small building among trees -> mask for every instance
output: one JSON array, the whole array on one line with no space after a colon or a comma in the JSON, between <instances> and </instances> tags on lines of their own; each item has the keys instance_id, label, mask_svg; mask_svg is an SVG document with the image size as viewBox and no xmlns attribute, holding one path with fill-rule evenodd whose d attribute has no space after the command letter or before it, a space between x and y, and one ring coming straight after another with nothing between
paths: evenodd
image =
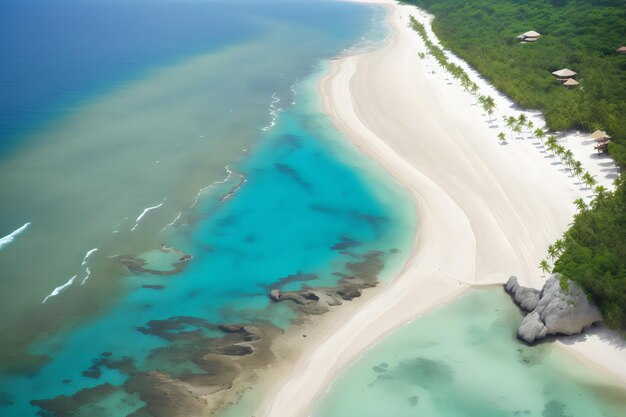
<instances>
[{"instance_id":1,"label":"small building among trees","mask_svg":"<svg viewBox=\"0 0 626 417\"><path fill-rule=\"evenodd\" d=\"M567 81L569 79L573 78L573 77L578 74L574 71L566 68L559 70L552 72L552 73L556 78L558 81L563 82Z\"/></svg>"},{"instance_id":2,"label":"small building among trees","mask_svg":"<svg viewBox=\"0 0 626 417\"><path fill-rule=\"evenodd\" d=\"M535 31L528 31L518 36L517 39L521 41L522 43L529 42L536 42L539 38L542 35Z\"/></svg>"},{"instance_id":3,"label":"small building among trees","mask_svg":"<svg viewBox=\"0 0 626 417\"><path fill-rule=\"evenodd\" d=\"M604 152L608 152L608 145L611 141L611 136L605 132L601 130L597 130L592 133L591 137L596 140L596 145L593 147L599 152L597 153Z\"/></svg>"},{"instance_id":4,"label":"small building among trees","mask_svg":"<svg viewBox=\"0 0 626 417\"><path fill-rule=\"evenodd\" d=\"M563 85L570 89L574 88L579 85L579 82L572 78L568 78L564 83L563 81Z\"/></svg>"}]
</instances>

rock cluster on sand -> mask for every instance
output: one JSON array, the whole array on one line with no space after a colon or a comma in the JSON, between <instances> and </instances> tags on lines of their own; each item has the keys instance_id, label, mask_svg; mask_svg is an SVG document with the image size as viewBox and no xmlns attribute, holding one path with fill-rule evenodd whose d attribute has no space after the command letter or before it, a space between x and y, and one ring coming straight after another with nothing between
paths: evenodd
<instances>
[{"instance_id":1,"label":"rock cluster on sand","mask_svg":"<svg viewBox=\"0 0 626 417\"><path fill-rule=\"evenodd\" d=\"M549 335L563 334L568 335L578 334L591 325L602 320L602 316L596 306L592 305L582 290L575 282L568 280L564 281L565 285L561 285L561 274L555 273L545 283L541 292L535 289L523 287L518 284L516 277L511 276L505 285L505 291L509 293L522 310L529 313L523 320L516 335L522 340L531 344L544 338Z\"/></svg>"}]
</instances>

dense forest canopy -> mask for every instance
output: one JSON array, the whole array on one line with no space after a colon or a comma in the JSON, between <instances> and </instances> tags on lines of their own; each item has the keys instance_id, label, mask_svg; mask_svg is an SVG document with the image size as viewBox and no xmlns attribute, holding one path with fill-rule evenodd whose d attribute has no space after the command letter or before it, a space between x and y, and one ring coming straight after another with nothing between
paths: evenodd
<instances>
[{"instance_id":1,"label":"dense forest canopy","mask_svg":"<svg viewBox=\"0 0 626 417\"><path fill-rule=\"evenodd\" d=\"M611 154L622 167L626 166L626 54L618 54L615 49L626 45L626 0L425 0L406 0L434 13L433 29L445 46L464 59L484 75L498 88L525 108L542 109L549 127L554 130L573 128L589 131L600 129L607 131L614 139L610 147ZM550 72L567 67L577 72L581 87L570 90L557 83ZM525 44L518 41L517 36L532 29L542 34L538 42Z\"/></svg>"},{"instance_id":2,"label":"dense forest canopy","mask_svg":"<svg viewBox=\"0 0 626 417\"><path fill-rule=\"evenodd\" d=\"M620 167L626 167L626 54L618 54L615 49L626 45L626 0L405 0L434 13L433 29L444 46L464 59L485 76L498 88L524 107L543 110L549 129L556 130L575 128L588 131L599 129L607 131L614 138L608 149ZM579 210L570 229L548 251L554 260L554 270L579 283L601 310L607 325L612 328L626 330L626 182L622 176L616 182L616 190L612 193L600 186L596 188L594 201L587 205L580 198L576 203ZM553 78L551 71L568 68L578 72L579 88L568 90ZM537 43L519 43L517 36L532 29L542 34Z\"/></svg>"}]
</instances>

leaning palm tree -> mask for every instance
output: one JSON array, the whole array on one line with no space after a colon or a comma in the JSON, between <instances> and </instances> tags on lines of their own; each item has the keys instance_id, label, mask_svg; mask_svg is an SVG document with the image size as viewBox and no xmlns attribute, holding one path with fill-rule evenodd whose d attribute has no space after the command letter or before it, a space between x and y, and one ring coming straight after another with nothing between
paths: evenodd
<instances>
[{"instance_id":1,"label":"leaning palm tree","mask_svg":"<svg viewBox=\"0 0 626 417\"><path fill-rule=\"evenodd\" d=\"M564 147L560 145L557 144L555 147L554 152L556 156L558 156L562 163L564 160L564 155L566 151Z\"/></svg>"},{"instance_id":2,"label":"leaning palm tree","mask_svg":"<svg viewBox=\"0 0 626 417\"><path fill-rule=\"evenodd\" d=\"M544 272L544 277L547 273L551 272L551 269L546 259L542 259L539 264L539 268Z\"/></svg>"},{"instance_id":3,"label":"leaning palm tree","mask_svg":"<svg viewBox=\"0 0 626 417\"><path fill-rule=\"evenodd\" d=\"M503 116L503 121L507 128L509 128L511 134L513 131L513 129L517 121L517 119L513 116Z\"/></svg>"},{"instance_id":4,"label":"leaning palm tree","mask_svg":"<svg viewBox=\"0 0 626 417\"><path fill-rule=\"evenodd\" d=\"M464 93L465 92L469 92L470 90L470 81L468 78L464 77L463 76L460 80L460 84L463 88Z\"/></svg>"},{"instance_id":5,"label":"leaning palm tree","mask_svg":"<svg viewBox=\"0 0 626 417\"><path fill-rule=\"evenodd\" d=\"M578 199L574 200L574 203L578 211L578 212L582 212L586 210L587 208L587 206L585 202L582 198L577 198Z\"/></svg>"},{"instance_id":6,"label":"leaning palm tree","mask_svg":"<svg viewBox=\"0 0 626 417\"><path fill-rule=\"evenodd\" d=\"M513 132L517 135L518 139L522 131L521 125L518 123L513 126ZM523 135L522 138L523 140Z\"/></svg>"},{"instance_id":7,"label":"leaning palm tree","mask_svg":"<svg viewBox=\"0 0 626 417\"><path fill-rule=\"evenodd\" d=\"M572 172L572 168L574 161L574 157L573 152L569 149L567 149L563 155L563 159L566 165L570 171L570 175Z\"/></svg>"},{"instance_id":8,"label":"leaning palm tree","mask_svg":"<svg viewBox=\"0 0 626 417\"><path fill-rule=\"evenodd\" d=\"M594 189L595 197L594 201L599 202L603 201L607 196L608 194L608 190L605 186L599 185Z\"/></svg>"},{"instance_id":9,"label":"leaning palm tree","mask_svg":"<svg viewBox=\"0 0 626 417\"><path fill-rule=\"evenodd\" d=\"M517 124L521 126L525 126L527 122L528 118L527 117L524 113L522 113L518 116L517 120Z\"/></svg>"},{"instance_id":10,"label":"leaning palm tree","mask_svg":"<svg viewBox=\"0 0 626 417\"><path fill-rule=\"evenodd\" d=\"M579 185L581 182L581 175L583 174L584 170L583 171L582 163L579 161L574 161L572 168L574 175L578 178L579 182Z\"/></svg>"},{"instance_id":11,"label":"leaning palm tree","mask_svg":"<svg viewBox=\"0 0 626 417\"><path fill-rule=\"evenodd\" d=\"M489 122L491 122L492 121L491 116L493 113L496 107L495 100L490 96L486 96L483 101L482 106L483 104L483 108L488 115L489 117Z\"/></svg>"},{"instance_id":12,"label":"leaning palm tree","mask_svg":"<svg viewBox=\"0 0 626 417\"><path fill-rule=\"evenodd\" d=\"M556 253L556 255L557 257L561 255L565 248L565 241L562 239L558 239L554 242L554 246Z\"/></svg>"},{"instance_id":13,"label":"leaning palm tree","mask_svg":"<svg viewBox=\"0 0 626 417\"><path fill-rule=\"evenodd\" d=\"M590 189L596 184L596 181L593 175L592 176L589 172L585 172L583 176L582 177L582 181L586 186L589 190Z\"/></svg>"},{"instance_id":14,"label":"leaning palm tree","mask_svg":"<svg viewBox=\"0 0 626 417\"><path fill-rule=\"evenodd\" d=\"M470 94L471 94L475 97L477 101L473 104L477 104L479 95L478 96L479 89L478 85L476 83L472 82L470 85L469 90Z\"/></svg>"},{"instance_id":15,"label":"leaning palm tree","mask_svg":"<svg viewBox=\"0 0 626 417\"><path fill-rule=\"evenodd\" d=\"M528 128L527 133L528 133L532 135L533 133L533 129L534 125L533 121L529 119L526 124L527 130Z\"/></svg>"},{"instance_id":16,"label":"leaning palm tree","mask_svg":"<svg viewBox=\"0 0 626 417\"><path fill-rule=\"evenodd\" d=\"M537 128L534 132L534 136L539 139L543 147L543 138L545 137L546 133L542 128Z\"/></svg>"},{"instance_id":17,"label":"leaning palm tree","mask_svg":"<svg viewBox=\"0 0 626 417\"><path fill-rule=\"evenodd\" d=\"M549 244L547 251L548 253L548 257L553 260L558 256L556 247L552 244L550 246Z\"/></svg>"},{"instance_id":18,"label":"leaning palm tree","mask_svg":"<svg viewBox=\"0 0 626 417\"><path fill-rule=\"evenodd\" d=\"M546 140L545 145L546 149L550 151L553 155L554 156L557 146L558 146L558 142L555 136L549 136Z\"/></svg>"}]
</instances>

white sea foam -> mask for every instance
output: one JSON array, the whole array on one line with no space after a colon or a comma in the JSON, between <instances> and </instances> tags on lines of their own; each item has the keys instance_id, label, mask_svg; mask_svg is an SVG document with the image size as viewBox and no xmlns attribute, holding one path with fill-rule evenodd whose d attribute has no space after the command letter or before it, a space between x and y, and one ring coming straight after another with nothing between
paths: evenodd
<instances>
[{"instance_id":1,"label":"white sea foam","mask_svg":"<svg viewBox=\"0 0 626 417\"><path fill-rule=\"evenodd\" d=\"M295 90L296 84L294 84L290 86L289 89L292 93L293 94L293 98L291 104L294 105L296 104L295 97L295 96L297 93L296 88Z\"/></svg>"},{"instance_id":2,"label":"white sea foam","mask_svg":"<svg viewBox=\"0 0 626 417\"><path fill-rule=\"evenodd\" d=\"M191 208L195 207L199 201L201 195L216 185L225 183L230 180L231 177L233 173L229 166L230 165L227 165L224 167L227 173L227 175L223 180L219 180L214 182L210 184L206 187L202 188L196 195L194 202L191 206Z\"/></svg>"},{"instance_id":3,"label":"white sea foam","mask_svg":"<svg viewBox=\"0 0 626 417\"><path fill-rule=\"evenodd\" d=\"M98 248L94 248L90 250L89 250L84 257L82 262L81 265L85 266L87 263L87 261L92 254L98 251Z\"/></svg>"},{"instance_id":4,"label":"white sea foam","mask_svg":"<svg viewBox=\"0 0 626 417\"><path fill-rule=\"evenodd\" d=\"M173 221L162 228L161 231L164 231L166 228L174 226L176 223L180 218L182 214L182 212L179 212L177 216Z\"/></svg>"},{"instance_id":5,"label":"white sea foam","mask_svg":"<svg viewBox=\"0 0 626 417\"><path fill-rule=\"evenodd\" d=\"M31 223L29 222L28 222L8 235L1 238L0 239L0 249L10 244L18 235L24 231L29 227Z\"/></svg>"},{"instance_id":6,"label":"white sea foam","mask_svg":"<svg viewBox=\"0 0 626 417\"><path fill-rule=\"evenodd\" d=\"M275 94L277 93L273 93L271 96L272 101L271 102L269 106L269 113L271 117L271 120L269 124L261 129L263 131L267 131L276 125L277 116L278 112L282 111L284 109L280 108L277 108L276 104L280 102L280 98Z\"/></svg>"},{"instance_id":7,"label":"white sea foam","mask_svg":"<svg viewBox=\"0 0 626 417\"><path fill-rule=\"evenodd\" d=\"M89 278L91 273L91 271L89 267L86 267L85 270L86 274L81 283L81 285L84 285Z\"/></svg>"},{"instance_id":8,"label":"white sea foam","mask_svg":"<svg viewBox=\"0 0 626 417\"><path fill-rule=\"evenodd\" d=\"M164 199L160 204L153 206L145 208L141 214L136 218L136 222L131 231L135 231L139 224L139 223L146 214L151 211L159 208L162 207L166 199Z\"/></svg>"},{"instance_id":9,"label":"white sea foam","mask_svg":"<svg viewBox=\"0 0 626 417\"><path fill-rule=\"evenodd\" d=\"M50 298L56 296L66 289L68 287L72 285L77 276L78 275L73 275L67 282L62 285L57 287L47 296L43 299L42 304L47 302L46 301Z\"/></svg>"},{"instance_id":10,"label":"white sea foam","mask_svg":"<svg viewBox=\"0 0 626 417\"><path fill-rule=\"evenodd\" d=\"M98 248L93 248L87 252L82 261L81 266L85 267L85 271L86 275L83 279L80 285L84 285L90 276L91 272L90 268L87 266L89 257L94 253L98 251Z\"/></svg>"}]
</instances>

